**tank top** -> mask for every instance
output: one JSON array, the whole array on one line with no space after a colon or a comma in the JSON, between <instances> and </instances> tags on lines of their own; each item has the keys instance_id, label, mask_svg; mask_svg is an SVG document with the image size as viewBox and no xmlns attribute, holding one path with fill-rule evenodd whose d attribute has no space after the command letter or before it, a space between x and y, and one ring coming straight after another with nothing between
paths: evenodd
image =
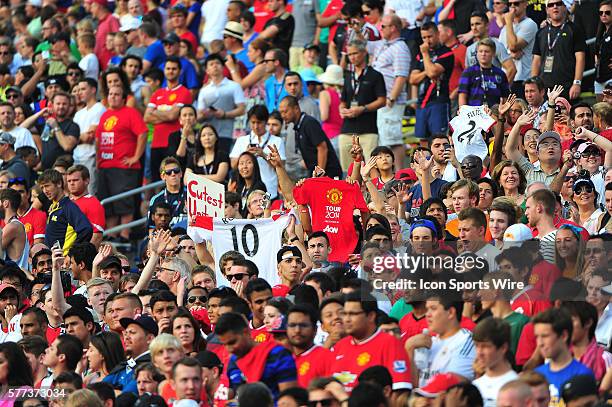
<instances>
[{"instance_id":1,"label":"tank top","mask_svg":"<svg viewBox=\"0 0 612 407\"><path fill-rule=\"evenodd\" d=\"M15 217L12 217L9 221L9 223L14 222L18 223L23 228L25 236L24 249L23 247L22 255L17 259L12 259L9 257L8 250L5 254L5 260L14 261L20 268L24 270L29 271L29 261L28 263L30 246L24 224Z\"/></svg>"},{"instance_id":2,"label":"tank top","mask_svg":"<svg viewBox=\"0 0 612 407\"><path fill-rule=\"evenodd\" d=\"M336 88L332 87L326 88L326 90L330 96L330 103L329 110L328 119L322 123L322 127L324 131L330 139L334 138L339 135L342 126L343 120L340 115L339 111L340 101L340 97Z\"/></svg>"}]
</instances>

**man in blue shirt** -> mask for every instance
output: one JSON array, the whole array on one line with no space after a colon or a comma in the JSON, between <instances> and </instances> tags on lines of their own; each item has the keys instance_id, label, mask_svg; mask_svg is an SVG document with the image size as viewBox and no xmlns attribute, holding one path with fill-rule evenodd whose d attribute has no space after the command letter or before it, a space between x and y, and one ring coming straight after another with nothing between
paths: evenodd
<instances>
[{"instance_id":1,"label":"man in blue shirt","mask_svg":"<svg viewBox=\"0 0 612 407\"><path fill-rule=\"evenodd\" d=\"M158 36L157 26L151 22L143 22L139 29L139 33L142 45L146 47L146 51L143 60L143 67L142 71L146 72L153 67L157 67L165 62L166 58L166 54L162 43Z\"/></svg>"},{"instance_id":2,"label":"man in blue shirt","mask_svg":"<svg viewBox=\"0 0 612 407\"><path fill-rule=\"evenodd\" d=\"M231 388L235 391L243 383L263 382L271 391L276 402L281 391L297 386L297 373L295 363L291 352L274 341L267 341L257 344L251 336L246 319L240 314L232 312L221 315L215 327L215 333L227 351L231 354L227 369L227 374Z\"/></svg>"},{"instance_id":3,"label":"man in blue shirt","mask_svg":"<svg viewBox=\"0 0 612 407\"><path fill-rule=\"evenodd\" d=\"M162 41L166 57L175 56L179 58L181 63L181 70L179 78L179 83L189 89L192 93L193 96L201 86L201 84L199 80L194 66L188 59L179 56L179 49L180 39L175 33L169 33ZM163 63L159 64L159 69L163 71L166 58ZM166 86L165 81L161 86Z\"/></svg>"},{"instance_id":4,"label":"man in blue shirt","mask_svg":"<svg viewBox=\"0 0 612 407\"><path fill-rule=\"evenodd\" d=\"M548 362L537 367L535 371L543 375L548 380L551 399L549 405L552 406L563 405L562 398L563 385L575 375L593 375L592 371L586 366L574 359L569 347L572 334L573 324L570 314L562 309L551 308L535 316L533 320L537 345L542 355Z\"/></svg>"},{"instance_id":5,"label":"man in blue shirt","mask_svg":"<svg viewBox=\"0 0 612 407\"><path fill-rule=\"evenodd\" d=\"M284 87L284 78L287 71L288 63L288 56L282 49L271 49L266 52L264 59L266 73L271 75L264 83L266 95L266 106L269 112L277 110L282 99L288 95Z\"/></svg>"}]
</instances>

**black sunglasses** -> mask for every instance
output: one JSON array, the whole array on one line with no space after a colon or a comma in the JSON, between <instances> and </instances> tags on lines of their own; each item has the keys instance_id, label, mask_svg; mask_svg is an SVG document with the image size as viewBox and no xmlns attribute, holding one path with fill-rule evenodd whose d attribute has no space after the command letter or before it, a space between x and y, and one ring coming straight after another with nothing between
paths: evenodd
<instances>
[{"instance_id":1,"label":"black sunglasses","mask_svg":"<svg viewBox=\"0 0 612 407\"><path fill-rule=\"evenodd\" d=\"M233 281L234 279L238 281L239 281L245 278L243 277L247 277L250 275L247 273L236 273L238 274L228 275L226 276L228 280L229 281Z\"/></svg>"},{"instance_id":2,"label":"black sunglasses","mask_svg":"<svg viewBox=\"0 0 612 407\"><path fill-rule=\"evenodd\" d=\"M599 13L600 16L607 15L605 16L610 16L612 13L612 11L608 10L600 10Z\"/></svg>"},{"instance_id":3,"label":"black sunglasses","mask_svg":"<svg viewBox=\"0 0 612 407\"><path fill-rule=\"evenodd\" d=\"M198 300L203 303L206 303L208 299L206 296L192 296L188 297L188 302L191 304L195 303Z\"/></svg>"},{"instance_id":4,"label":"black sunglasses","mask_svg":"<svg viewBox=\"0 0 612 407\"><path fill-rule=\"evenodd\" d=\"M336 400L332 398L328 399L324 399L315 401L309 401L308 403L308 407L317 407L321 406L324 407L328 407L332 405Z\"/></svg>"},{"instance_id":5,"label":"black sunglasses","mask_svg":"<svg viewBox=\"0 0 612 407\"><path fill-rule=\"evenodd\" d=\"M548 3L547 5L547 8L562 7L564 6L564 3L562 2L556 2L552 3Z\"/></svg>"},{"instance_id":6,"label":"black sunglasses","mask_svg":"<svg viewBox=\"0 0 612 407\"><path fill-rule=\"evenodd\" d=\"M181 169L177 167L178 168L173 168L169 170L165 170L164 173L166 175L179 174L183 171Z\"/></svg>"},{"instance_id":7,"label":"black sunglasses","mask_svg":"<svg viewBox=\"0 0 612 407\"><path fill-rule=\"evenodd\" d=\"M590 194L591 193L593 192L593 188L590 186L586 185L586 186L579 187L575 190L575 194L579 195L585 192Z\"/></svg>"}]
</instances>

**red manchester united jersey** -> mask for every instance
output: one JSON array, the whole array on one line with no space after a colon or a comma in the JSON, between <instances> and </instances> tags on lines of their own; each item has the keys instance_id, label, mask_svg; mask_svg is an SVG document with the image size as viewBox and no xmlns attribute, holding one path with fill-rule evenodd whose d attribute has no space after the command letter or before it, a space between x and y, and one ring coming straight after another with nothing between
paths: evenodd
<instances>
[{"instance_id":1,"label":"red manchester united jersey","mask_svg":"<svg viewBox=\"0 0 612 407\"><path fill-rule=\"evenodd\" d=\"M44 239L45 235L47 216L45 212L39 210L31 206L26 213L22 216L18 217L18 220L24 224L27 237L30 245L33 245L34 239Z\"/></svg>"},{"instance_id":2,"label":"red manchester united jersey","mask_svg":"<svg viewBox=\"0 0 612 407\"><path fill-rule=\"evenodd\" d=\"M117 110L109 109L101 116L98 127L96 131L98 162L98 168L105 168L140 169L141 166L139 161L130 167L123 163L124 159L132 157L135 153L139 136L148 132L148 129L139 111L130 107L125 106Z\"/></svg>"},{"instance_id":3,"label":"red manchester united jersey","mask_svg":"<svg viewBox=\"0 0 612 407\"><path fill-rule=\"evenodd\" d=\"M166 88L161 88L154 92L149 101L148 107L152 107L162 111L170 110L174 106L179 106L192 103L192 95L186 87L180 85L172 89ZM181 129L178 119L172 121L159 123L154 126L153 138L151 148L164 148L168 147L168 139L170 134Z\"/></svg>"},{"instance_id":4,"label":"red manchester united jersey","mask_svg":"<svg viewBox=\"0 0 612 407\"><path fill-rule=\"evenodd\" d=\"M317 377L325 377L330 375L332 363L334 362L334 354L329 350L318 345L314 345L308 350L298 355L294 355L295 365L296 363L297 377L298 385L304 388L307 388L311 380Z\"/></svg>"},{"instance_id":5,"label":"red manchester united jersey","mask_svg":"<svg viewBox=\"0 0 612 407\"><path fill-rule=\"evenodd\" d=\"M95 197L88 194L76 199L73 199L73 201L81 210L85 215L92 225L93 233L103 233L106 226L105 223L105 212L99 200Z\"/></svg>"},{"instance_id":6,"label":"red manchester united jersey","mask_svg":"<svg viewBox=\"0 0 612 407\"><path fill-rule=\"evenodd\" d=\"M407 355L399 339L378 329L371 337L358 343L350 336L343 338L332 349L335 355L331 371L332 375L343 383L347 391L351 391L357 384L357 378L362 371L372 366L381 365L387 368L393 379L393 389L411 389L411 382L410 367Z\"/></svg>"}]
</instances>

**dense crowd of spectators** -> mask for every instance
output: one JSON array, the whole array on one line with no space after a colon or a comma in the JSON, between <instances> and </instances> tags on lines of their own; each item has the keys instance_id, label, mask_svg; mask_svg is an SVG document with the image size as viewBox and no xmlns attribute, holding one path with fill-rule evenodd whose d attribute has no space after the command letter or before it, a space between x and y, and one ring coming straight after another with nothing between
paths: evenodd
<instances>
[{"instance_id":1,"label":"dense crowd of spectators","mask_svg":"<svg viewBox=\"0 0 612 407\"><path fill-rule=\"evenodd\" d=\"M0 406L96 406L465 407L571 407L605 405L612 399L612 274L612 0L238 0L83 0L12 0L0 4ZM186 179L196 175L225 187L223 219L192 216ZM106 200L157 181L156 189ZM407 143L406 125L413 117L415 143Z\"/></svg>"}]
</instances>

